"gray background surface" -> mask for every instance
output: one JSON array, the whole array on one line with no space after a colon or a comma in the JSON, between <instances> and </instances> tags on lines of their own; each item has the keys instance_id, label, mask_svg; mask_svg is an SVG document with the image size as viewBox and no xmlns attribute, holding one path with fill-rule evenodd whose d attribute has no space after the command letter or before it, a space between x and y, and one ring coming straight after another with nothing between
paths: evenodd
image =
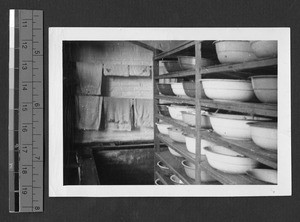
<instances>
[{"instance_id":1,"label":"gray background surface","mask_svg":"<svg viewBox=\"0 0 300 222\"><path fill-rule=\"evenodd\" d=\"M26 1L10 0L0 0L0 10L1 42L0 46L1 58L0 100L1 104L0 125L0 183L0 221L20 221L24 222L45 221L154 221L269 221L299 221L299 168L299 128L297 127L299 120L298 112L300 87L298 87L299 80L299 51L300 47L299 34L299 17L300 2L296 0L289 0L267 1L262 0L248 1L234 1L230 0L224 1L194 1L184 0L180 1L164 0L157 1L137 0L127 1L105 0L30 0ZM45 147L45 172L44 213L8 214L8 143L7 139L8 127L8 42L9 33L8 28L9 9L39 9L44 11L44 45L45 51L44 62L45 80L47 84L48 72L48 27L201 27L291 27L292 87L292 114L293 119L292 126L293 148L292 152L293 170L293 197L225 198L48 198L48 146Z\"/></svg>"}]
</instances>

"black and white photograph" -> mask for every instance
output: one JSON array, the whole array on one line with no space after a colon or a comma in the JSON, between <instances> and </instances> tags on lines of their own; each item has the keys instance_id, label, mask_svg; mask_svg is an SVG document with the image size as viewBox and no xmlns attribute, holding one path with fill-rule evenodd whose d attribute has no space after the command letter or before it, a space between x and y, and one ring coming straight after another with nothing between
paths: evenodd
<instances>
[{"instance_id":1,"label":"black and white photograph","mask_svg":"<svg viewBox=\"0 0 300 222\"><path fill-rule=\"evenodd\" d=\"M160 0L156 1L138 0L122 1L90 0L86 1L6 0L0 2L1 50L1 120L0 203L0 222L109 221L132 222L187 221L230 222L299 221L300 181L298 174L300 166L298 112L300 105L299 21L300 1L292 0L266 1L182 1Z\"/></svg>"},{"instance_id":2,"label":"black and white photograph","mask_svg":"<svg viewBox=\"0 0 300 222\"><path fill-rule=\"evenodd\" d=\"M239 196L278 196L291 194L291 171L290 58L289 29L281 28L159 28L49 28L49 196Z\"/></svg>"}]
</instances>

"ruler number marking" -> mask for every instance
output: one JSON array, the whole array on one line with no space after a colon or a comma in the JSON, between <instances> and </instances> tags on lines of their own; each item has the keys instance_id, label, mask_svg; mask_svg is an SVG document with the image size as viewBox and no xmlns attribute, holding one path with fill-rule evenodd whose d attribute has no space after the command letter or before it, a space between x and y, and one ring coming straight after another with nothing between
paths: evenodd
<instances>
[{"instance_id":1,"label":"ruler number marking","mask_svg":"<svg viewBox=\"0 0 300 222\"><path fill-rule=\"evenodd\" d=\"M22 70L27 70L28 69L28 65L27 62L23 62L22 64L22 68L21 66Z\"/></svg>"},{"instance_id":2,"label":"ruler number marking","mask_svg":"<svg viewBox=\"0 0 300 222\"><path fill-rule=\"evenodd\" d=\"M23 103L22 106L22 111L24 112L28 111L28 105Z\"/></svg>"},{"instance_id":3,"label":"ruler number marking","mask_svg":"<svg viewBox=\"0 0 300 222\"><path fill-rule=\"evenodd\" d=\"M23 39L22 45L22 49L28 49L28 41L24 41Z\"/></svg>"},{"instance_id":4,"label":"ruler number marking","mask_svg":"<svg viewBox=\"0 0 300 222\"><path fill-rule=\"evenodd\" d=\"M30 19L23 19L23 21L21 23L21 27L26 28L28 27L28 20L32 20Z\"/></svg>"},{"instance_id":5,"label":"ruler number marking","mask_svg":"<svg viewBox=\"0 0 300 222\"><path fill-rule=\"evenodd\" d=\"M43 117L37 109L42 109L43 99L43 86L43 24L42 11L30 10L13 10L14 12L10 14L10 19L15 19L16 23L14 24L15 32L15 43L14 48L15 60L13 72L15 84L14 89L16 97L14 97L14 119L16 123L13 128L14 136L9 146L12 151L9 155L13 155L13 162L9 162L10 172L15 175L13 180L10 180L10 191L18 195L10 195L10 212L34 212L43 210L43 133L38 131L43 130Z\"/></svg>"}]
</instances>

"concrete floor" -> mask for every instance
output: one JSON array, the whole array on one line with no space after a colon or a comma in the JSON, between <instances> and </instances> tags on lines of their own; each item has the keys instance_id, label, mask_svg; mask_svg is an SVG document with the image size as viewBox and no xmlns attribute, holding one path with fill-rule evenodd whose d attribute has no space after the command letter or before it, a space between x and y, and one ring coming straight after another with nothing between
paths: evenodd
<instances>
[{"instance_id":1,"label":"concrete floor","mask_svg":"<svg viewBox=\"0 0 300 222\"><path fill-rule=\"evenodd\" d=\"M130 132L122 131L78 131L75 138L76 138L78 143L85 143L100 142L104 142L125 141L142 141L153 140L154 138L154 132L153 128L143 128L139 130L128 131Z\"/></svg>"},{"instance_id":2,"label":"concrete floor","mask_svg":"<svg viewBox=\"0 0 300 222\"><path fill-rule=\"evenodd\" d=\"M96 151L98 150L94 149L94 157L98 174L100 185L154 185L154 148L136 148L134 149L110 150Z\"/></svg>"}]
</instances>

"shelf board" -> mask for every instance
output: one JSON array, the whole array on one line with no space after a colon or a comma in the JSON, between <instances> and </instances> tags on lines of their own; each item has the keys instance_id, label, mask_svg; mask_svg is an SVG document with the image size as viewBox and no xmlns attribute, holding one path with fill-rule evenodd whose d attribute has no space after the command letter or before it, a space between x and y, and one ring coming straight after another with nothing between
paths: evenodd
<instances>
[{"instance_id":1,"label":"shelf board","mask_svg":"<svg viewBox=\"0 0 300 222\"><path fill-rule=\"evenodd\" d=\"M195 100L194 98L184 97L171 96L161 95L155 95L155 97L153 98L157 99L168 100L172 102L179 103L184 103L192 105L195 105Z\"/></svg>"},{"instance_id":2,"label":"shelf board","mask_svg":"<svg viewBox=\"0 0 300 222\"><path fill-rule=\"evenodd\" d=\"M258 146L251 140L234 140L226 139L213 132L206 130L201 130L201 138L207 140L211 141L217 144L228 148L255 160L272 168L277 169L277 154L278 153L263 149ZM176 143L171 139L167 136L161 135L163 134L158 134L159 139L163 142L172 147L177 151L184 156L190 155L186 148L185 144ZM181 128L184 132L191 133L195 133L195 130L193 128L186 126L182 126L183 123L178 124L179 121L174 120L168 117L160 118L168 123L173 125L176 127ZM186 150L187 153L184 152L179 150Z\"/></svg>"},{"instance_id":3,"label":"shelf board","mask_svg":"<svg viewBox=\"0 0 300 222\"><path fill-rule=\"evenodd\" d=\"M181 180L185 184L191 185L189 184L194 184L194 181L186 175L182 165L181 166L180 160L183 160L183 158L177 159L168 151L163 151L165 152L155 153L155 154L157 158L161 161Z\"/></svg>"},{"instance_id":4,"label":"shelf board","mask_svg":"<svg viewBox=\"0 0 300 222\"><path fill-rule=\"evenodd\" d=\"M244 70L256 69L273 66L277 66L277 58L268 58L270 59L265 59L254 61L247 62L234 64L223 64L207 67L201 69L200 73L204 75L205 75L213 73L226 72L232 72Z\"/></svg>"},{"instance_id":5,"label":"shelf board","mask_svg":"<svg viewBox=\"0 0 300 222\"><path fill-rule=\"evenodd\" d=\"M168 136L160 134L157 135L160 140L168 146L175 150L175 151L179 153L186 159L190 162L194 163L195 165L195 159L194 154L192 154L187 150L186 145L185 143L179 143L174 141Z\"/></svg>"},{"instance_id":6,"label":"shelf board","mask_svg":"<svg viewBox=\"0 0 300 222\"><path fill-rule=\"evenodd\" d=\"M184 71L181 71L173 72L165 74L159 75L160 76L155 76L155 79L160 79L173 78L184 77L191 76L195 76L195 70L188 70Z\"/></svg>"},{"instance_id":7,"label":"shelf board","mask_svg":"<svg viewBox=\"0 0 300 222\"><path fill-rule=\"evenodd\" d=\"M200 168L205 171L214 178L223 184L228 185L268 185L268 184L261 181L255 179L245 174L231 174L225 173L216 169L212 168L207 161L204 161L200 163Z\"/></svg>"},{"instance_id":8,"label":"shelf board","mask_svg":"<svg viewBox=\"0 0 300 222\"><path fill-rule=\"evenodd\" d=\"M174 185L174 184L171 180L171 179L166 176L158 171L155 171L155 178L159 179L163 184L164 185Z\"/></svg>"},{"instance_id":9,"label":"shelf board","mask_svg":"<svg viewBox=\"0 0 300 222\"><path fill-rule=\"evenodd\" d=\"M195 45L195 41L188 41L179 46L175 48L165 52L163 52L154 57L154 60L159 60L169 56L177 53L183 50L191 47Z\"/></svg>"},{"instance_id":10,"label":"shelf board","mask_svg":"<svg viewBox=\"0 0 300 222\"><path fill-rule=\"evenodd\" d=\"M220 136L213 132L206 131L202 131L201 134L201 138L204 139L211 141L221 146L223 146L237 152L266 165L272 168L277 169L277 153L271 151L265 150L254 144L252 140L243 141L239 140L232 140L226 139Z\"/></svg>"},{"instance_id":11,"label":"shelf board","mask_svg":"<svg viewBox=\"0 0 300 222\"><path fill-rule=\"evenodd\" d=\"M160 180L163 184L164 185L173 185L175 184L171 181L170 177L169 177L163 173L161 171L158 167L156 167L155 172L155 179L160 179ZM211 182L200 182L202 183L197 185L223 185L218 181L213 181ZM194 185L196 185L195 183Z\"/></svg>"},{"instance_id":12,"label":"shelf board","mask_svg":"<svg viewBox=\"0 0 300 222\"><path fill-rule=\"evenodd\" d=\"M185 132L188 133L195 134L195 127L192 127L181 121L173 119L170 117L164 116L160 114L157 114L156 117L160 119L169 124L173 125L175 127L179 128Z\"/></svg>"},{"instance_id":13,"label":"shelf board","mask_svg":"<svg viewBox=\"0 0 300 222\"><path fill-rule=\"evenodd\" d=\"M251 115L260 115L273 117L277 117L277 104L254 103L239 102L233 101L218 101L206 99L202 99L200 102L201 106L219 109L221 109L240 112L247 113Z\"/></svg>"},{"instance_id":14,"label":"shelf board","mask_svg":"<svg viewBox=\"0 0 300 222\"><path fill-rule=\"evenodd\" d=\"M251 115L259 115L273 117L277 117L277 104L257 103L248 102L226 101L218 101L207 99L201 99L200 104L201 102L201 106L211 108L221 109L240 112L245 113L247 113ZM184 103L192 105L195 105L195 98L184 97L170 96L161 95L157 95L156 94L155 99L159 99L166 100L177 103Z\"/></svg>"},{"instance_id":15,"label":"shelf board","mask_svg":"<svg viewBox=\"0 0 300 222\"><path fill-rule=\"evenodd\" d=\"M278 153L263 149L258 146L251 140L234 140L226 139L222 137L215 133L208 130L201 130L201 138L211 141L221 146L224 146L237 152L256 160L259 162L264 164L272 168L277 169L277 154ZM175 120L169 117L164 116L157 113L156 117L162 120L167 123L171 124L176 127L180 128L182 130L187 133L195 134L195 128L189 126L181 121ZM158 134L159 138L162 138L163 142L166 142L167 136L163 136L162 134ZM168 145L172 145L172 140L170 139L168 140ZM178 145L178 149L182 148L182 145L180 148ZM180 143L175 143L176 145ZM174 141L173 144L174 145Z\"/></svg>"},{"instance_id":16,"label":"shelf board","mask_svg":"<svg viewBox=\"0 0 300 222\"><path fill-rule=\"evenodd\" d=\"M152 46L140 41L127 41L129 42L139 46L145 49L147 49L153 52L158 51L160 53L163 51L154 47L152 47Z\"/></svg>"}]
</instances>

